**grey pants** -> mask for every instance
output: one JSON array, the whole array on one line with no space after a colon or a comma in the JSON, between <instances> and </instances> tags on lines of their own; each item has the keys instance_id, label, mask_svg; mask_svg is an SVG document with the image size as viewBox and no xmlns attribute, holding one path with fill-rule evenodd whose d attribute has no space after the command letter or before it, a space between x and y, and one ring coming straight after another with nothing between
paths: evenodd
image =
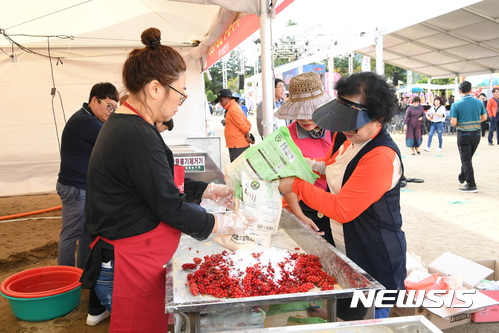
<instances>
[{"instance_id":1,"label":"grey pants","mask_svg":"<svg viewBox=\"0 0 499 333\"><path fill-rule=\"evenodd\" d=\"M58 265L75 266L76 262L76 266L83 269L86 258L90 251L89 246L91 242L91 236L84 230L85 220L85 216L84 211L86 191L76 187L60 184L58 181L56 188L59 195L62 201L62 227L58 247ZM75 259L75 249L77 249L76 254L76 261Z\"/></svg>"}]
</instances>

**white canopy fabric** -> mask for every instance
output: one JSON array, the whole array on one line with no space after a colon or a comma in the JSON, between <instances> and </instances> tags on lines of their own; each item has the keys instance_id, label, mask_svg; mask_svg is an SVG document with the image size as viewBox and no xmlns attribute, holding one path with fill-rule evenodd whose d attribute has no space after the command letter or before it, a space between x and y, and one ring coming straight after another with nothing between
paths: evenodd
<instances>
[{"instance_id":1,"label":"white canopy fabric","mask_svg":"<svg viewBox=\"0 0 499 333\"><path fill-rule=\"evenodd\" d=\"M434 78L464 76L497 72L499 68L499 8L497 0L485 0L396 31L384 35L384 62ZM371 45L354 51L360 54L375 58L376 52L375 46ZM404 11L409 15L416 15L419 10L431 10L431 8L418 8L417 4L416 3L411 11Z\"/></svg>"},{"instance_id":2,"label":"white canopy fabric","mask_svg":"<svg viewBox=\"0 0 499 333\"><path fill-rule=\"evenodd\" d=\"M149 27L156 27L163 32L163 44L184 45L194 41L201 41L207 35L212 24L223 33L231 22L227 26L227 17L233 17L238 13L257 13L259 9L259 1L254 0L244 1L216 0L129 0L125 2L118 0L42 0L38 1L26 0L10 1L0 0L3 9L0 13L0 28L10 35L37 35L42 36L37 38L22 36L15 36L15 40L25 45L47 47L46 35L59 36L73 36L75 40L63 39L50 39L51 46L74 48L93 46L115 47L120 46L140 46L140 33ZM10 47L10 43L0 37L0 47Z\"/></svg>"},{"instance_id":3,"label":"white canopy fabric","mask_svg":"<svg viewBox=\"0 0 499 333\"><path fill-rule=\"evenodd\" d=\"M162 31L162 43L174 46L187 61L187 92L189 97L176 115L174 132L163 134L168 144L184 144L188 137L206 136L206 100L204 92L203 59L210 45L218 39L238 16L258 12L259 1L201 0L168 1L164 0L67 0L36 1L24 0L12 1L0 0L0 31L19 44L41 55L26 52L0 34L0 196L8 196L54 192L59 166L59 139L67 119L87 101L91 87L96 83L106 81L113 83L119 90L123 90L121 79L121 67L130 51L136 47L141 47L140 32L150 27L156 27ZM46 36L72 36L72 39L49 37ZM11 62L10 54L15 54L15 62ZM51 89L56 88L56 95L51 95Z\"/></svg>"}]
</instances>

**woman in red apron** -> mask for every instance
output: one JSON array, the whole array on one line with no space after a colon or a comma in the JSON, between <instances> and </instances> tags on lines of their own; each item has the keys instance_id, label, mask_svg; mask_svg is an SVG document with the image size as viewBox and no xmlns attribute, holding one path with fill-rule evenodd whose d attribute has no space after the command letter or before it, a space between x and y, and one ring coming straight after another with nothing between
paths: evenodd
<instances>
[{"instance_id":1,"label":"woman in red apron","mask_svg":"<svg viewBox=\"0 0 499 333\"><path fill-rule=\"evenodd\" d=\"M212 233L239 233L244 231L247 223L243 216L232 213L217 215L207 213L196 205L204 198L211 199L222 205L230 206L233 196L225 185L208 184L188 179L184 180L184 193L180 192L174 181L175 172L172 152L165 144L154 122L164 122L172 118L187 97L185 93L185 78L186 64L178 52L160 43L160 31L151 27L143 32L141 38L145 47L131 51L123 67L123 82L130 96L108 120L99 135L89 163L86 206L86 227L95 239L82 279L83 287L95 287L101 301L111 313L110 332L166 332L168 320L165 310L165 272L163 265L171 259L177 248L181 232L203 241Z\"/></svg>"}]
</instances>

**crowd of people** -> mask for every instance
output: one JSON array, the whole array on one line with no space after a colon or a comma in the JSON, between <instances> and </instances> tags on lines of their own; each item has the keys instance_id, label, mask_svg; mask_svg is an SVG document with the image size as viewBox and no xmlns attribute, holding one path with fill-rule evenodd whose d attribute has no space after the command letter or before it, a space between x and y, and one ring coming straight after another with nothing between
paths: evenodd
<instances>
[{"instance_id":1,"label":"crowd of people","mask_svg":"<svg viewBox=\"0 0 499 333\"><path fill-rule=\"evenodd\" d=\"M58 264L83 268L82 285L90 290L87 325L92 326L111 316L111 331L136 332L163 332L167 330L168 316L164 314L165 280L163 265L175 254L182 232L200 241L214 234L243 233L251 220L238 212L211 214L199 206L202 199L208 198L230 209L234 207L234 195L227 186L177 178L172 152L159 133L173 129L173 117L187 98L186 63L180 54L172 48L161 44L161 32L155 28L149 28L140 35L144 47L133 49L124 62L122 76L126 94L121 97L113 83L97 83L91 89L88 102L68 120L62 136L61 164L57 187L63 206L58 258ZM311 168L320 177L314 185L296 177L287 177L278 181L285 207L389 290L403 290L406 273L406 243L400 210L400 188L405 178L401 152L386 129L399 108L394 88L381 76L372 72L357 72L341 78L336 84L337 98L333 99L325 91L322 81L316 72L308 72L293 77L289 84L289 98L284 99L285 82L275 78L273 122L265 123L261 105L257 109L258 133L264 138L263 127L277 129L279 124L284 124ZM431 123L425 151L430 151L434 134L438 137L437 151L441 151L444 121L448 118L457 131L457 144L461 160L461 171L457 177L464 192L478 192L471 160L483 135L482 123L489 117L491 122L488 140L491 146L494 133L499 133L497 120L499 89L494 89L490 100L473 98L470 82L464 81L459 86L461 99L452 104L448 115L443 98L437 97L429 110L423 108L418 97L413 98L405 113L406 146L410 148L412 155L421 154L420 148L423 143L423 122ZM238 97L228 89L221 89L215 100L224 108L224 133L231 163L256 141L251 134L251 123ZM338 315L345 320L356 319L356 310L339 304ZM374 311L377 318L387 317L387 308Z\"/></svg>"}]
</instances>

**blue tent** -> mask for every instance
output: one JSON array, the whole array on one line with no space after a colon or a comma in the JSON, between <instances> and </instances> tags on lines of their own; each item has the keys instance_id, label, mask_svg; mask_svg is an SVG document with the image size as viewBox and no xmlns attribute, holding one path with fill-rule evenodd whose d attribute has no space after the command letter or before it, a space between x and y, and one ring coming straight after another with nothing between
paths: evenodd
<instances>
[{"instance_id":1,"label":"blue tent","mask_svg":"<svg viewBox=\"0 0 499 333\"><path fill-rule=\"evenodd\" d=\"M240 94L236 92L234 93L233 94L234 97L239 97L239 100L244 101L245 101L245 98L240 95Z\"/></svg>"},{"instance_id":2,"label":"blue tent","mask_svg":"<svg viewBox=\"0 0 499 333\"><path fill-rule=\"evenodd\" d=\"M489 79L485 79L476 86L478 87L489 87ZM495 86L499 85L499 77L494 77L492 81L492 85Z\"/></svg>"}]
</instances>

